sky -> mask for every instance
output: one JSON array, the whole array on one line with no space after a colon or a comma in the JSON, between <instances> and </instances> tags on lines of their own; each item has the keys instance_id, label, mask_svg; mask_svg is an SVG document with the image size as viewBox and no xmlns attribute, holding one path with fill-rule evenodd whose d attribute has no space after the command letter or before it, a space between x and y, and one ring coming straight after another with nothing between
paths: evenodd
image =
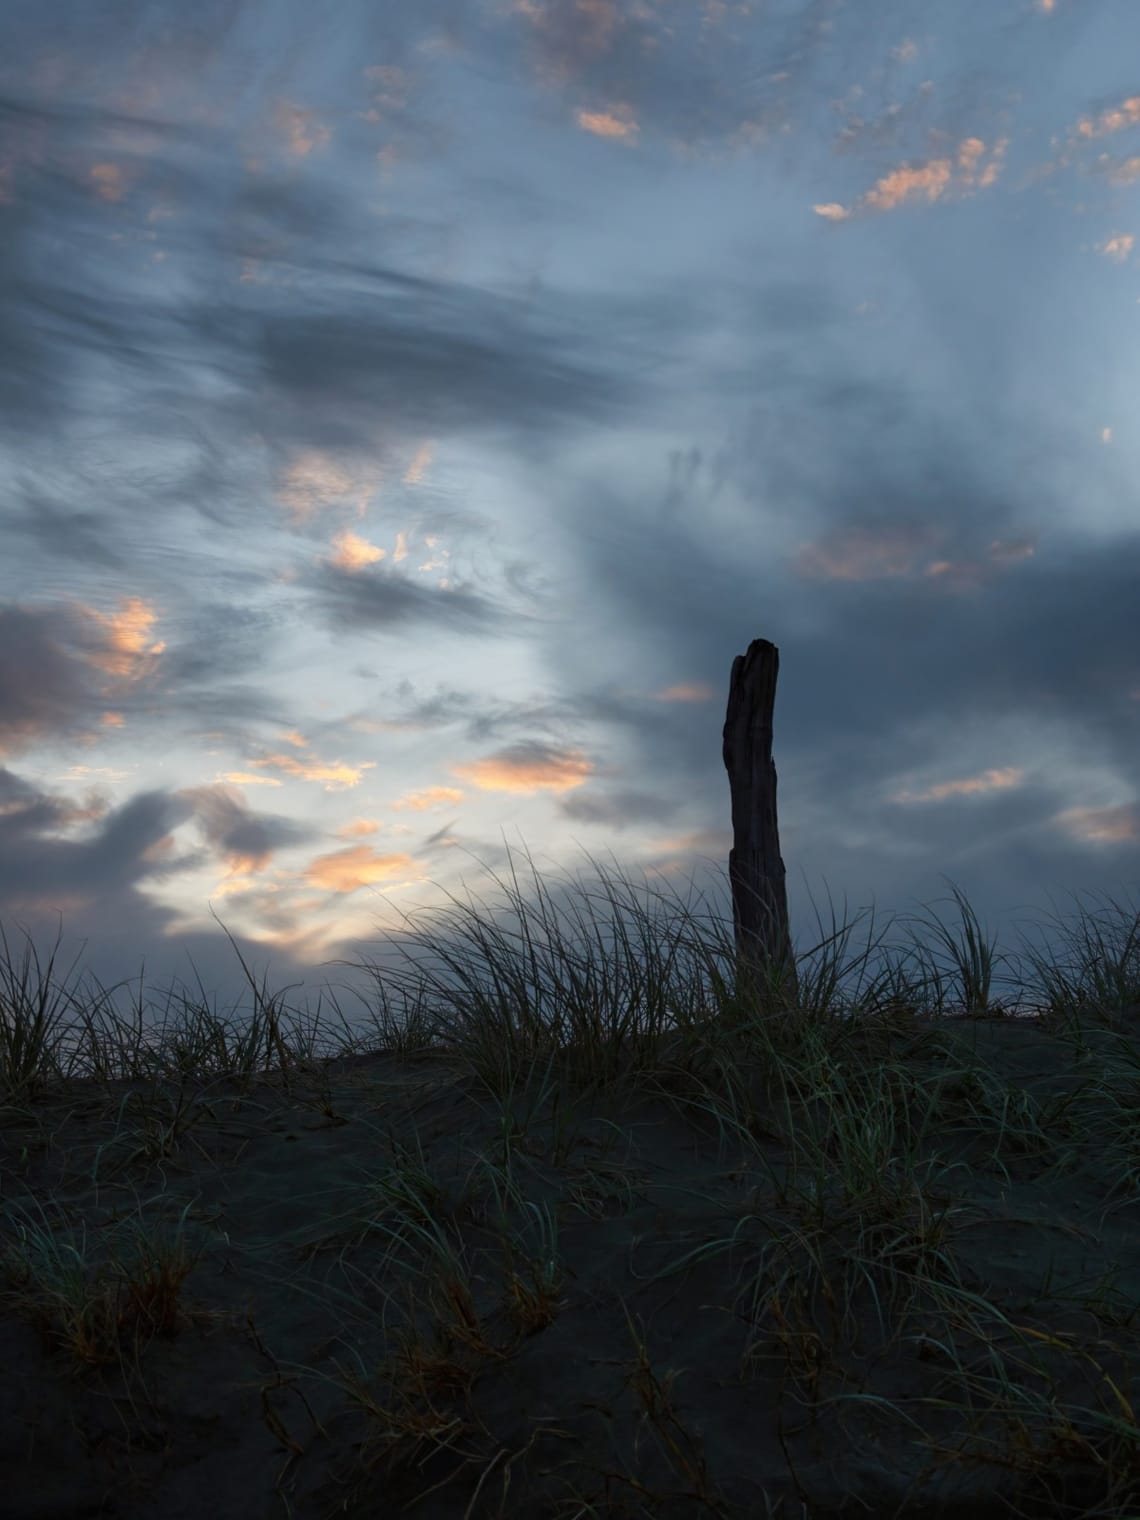
<instances>
[{"instance_id":1,"label":"sky","mask_svg":"<svg viewBox=\"0 0 1140 1520\"><path fill-rule=\"evenodd\" d=\"M847 920L850 958L885 931L891 947L922 939L952 969L930 915L961 940L957 887L1000 957L1030 946L1059 961L1082 908L1115 934L1140 899L1140 439L1135 408L1140 307L1140 97L1133 0L858 0L417 0L414 5L298 0L4 0L0 33L0 915L15 975L31 949L58 986L112 989L119 1014L160 1022L172 985L248 1020L255 1004L244 970L310 1014L330 986L351 1028L363 1027L374 982L342 961L398 967L434 907L437 939L455 933L459 903L519 933L510 891L566 903L569 942L596 864L609 878L731 920L729 790L720 747L733 659L762 637L780 649L773 746L792 939L801 956Z\"/></svg>"}]
</instances>

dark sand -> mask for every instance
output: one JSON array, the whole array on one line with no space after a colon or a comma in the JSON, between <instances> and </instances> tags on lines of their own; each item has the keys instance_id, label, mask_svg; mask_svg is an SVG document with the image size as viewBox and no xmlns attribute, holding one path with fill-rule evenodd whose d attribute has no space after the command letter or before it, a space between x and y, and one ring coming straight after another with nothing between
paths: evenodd
<instances>
[{"instance_id":1,"label":"dark sand","mask_svg":"<svg viewBox=\"0 0 1140 1520\"><path fill-rule=\"evenodd\" d=\"M901 1176L893 1206L874 1215L827 1178L822 1235L810 1201L780 1203L766 1169L699 1114L680 1115L663 1097L614 1094L552 1116L550 1097L514 1098L515 1132L507 1137L491 1096L445 1056L363 1055L263 1079L244 1095L237 1081L123 1081L0 1103L0 1200L6 1210L38 1198L56 1235L84 1252L86 1274L129 1250L129 1219L183 1233L193 1264L175 1300L107 1288L102 1332L86 1336L15 1301L35 1284L0 1272L0 1514L7 1520L373 1516L761 1515L770 1513L989 1517L1018 1495L1022 1514L1128 1514L1128 1507L1092 1508L1127 1469L1102 1422L1075 1416L1067 1439L1027 1405L1021 1430L985 1412L1002 1353L1008 1378L1070 1410L1105 1411L1131 1433L1131 1479L1140 1476L1133 1375L1140 1266L1136 1187L1110 1200L1104 1149L1140 1096L1135 1037L1131 1078L1100 1082L1096 1051L1121 1049L1110 1030L1089 1030L1087 1056L1042 1021L989 1019L911 1021L850 1037L946 1076L939 1112L918 1152L943 1166L919 1171L928 1213ZM908 1318L883 1260L917 1271L921 1230L943 1206L952 1209L929 1269L972 1293L949 1327L921 1292ZM1001 1147L1007 1178L963 1123L969 1099L1022 1125L1026 1110L1083 1090L1079 1126L1054 1110L1033 1145ZM792 1153L779 1137L783 1101L756 1085L763 1153L779 1174ZM504 1258L491 1175L481 1161L510 1165L529 1210L503 1195L516 1255ZM976 1404L975 1464L948 1455L963 1443L964 1414L912 1402L921 1393ZM330 1379L338 1365L371 1381L372 1418ZM417 1343L399 1358L409 1287L415 1285ZM951 1070L956 1049L994 1074L981 1085ZM808 1404L858 1391L901 1405L916 1425L875 1401ZM411 1230L415 1223L449 1245L461 1275ZM805 1095L795 1124L817 1123L827 1110ZM412 1188L419 1167L433 1180L417 1216ZM19 1245L13 1217L0 1215L0 1247ZM404 1190L380 1190L390 1164L404 1168ZM556 1224L557 1277L546 1276L550 1222ZM694 1254L736 1233L734 1251ZM1113 1274L1095 1308L1077 1303ZM159 1117L144 1121L134 1095L145 1094ZM826 1261L822 1280L813 1269L807 1239ZM978 1380L967 1389L946 1347ZM1045 1174L1068 1151L1068 1170Z\"/></svg>"}]
</instances>

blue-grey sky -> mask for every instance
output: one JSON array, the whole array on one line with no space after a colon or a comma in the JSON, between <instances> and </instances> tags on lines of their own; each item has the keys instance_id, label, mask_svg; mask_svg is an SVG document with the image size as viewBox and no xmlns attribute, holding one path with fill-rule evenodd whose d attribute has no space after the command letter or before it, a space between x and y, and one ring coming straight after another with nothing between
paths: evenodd
<instances>
[{"instance_id":1,"label":"blue-grey sky","mask_svg":"<svg viewBox=\"0 0 1140 1520\"><path fill-rule=\"evenodd\" d=\"M1135 407L1140 305L1140 90L1133 0L940 0L918 7L865 0L420 0L406 5L302 0L4 0L0 43L0 917L17 967L29 932L43 965L64 926L55 975L97 976L125 1014L138 992L160 1012L172 982L253 1008L226 926L256 977L300 1009L328 984L354 1022L371 979L332 960L385 960L384 940L413 910L459 899L518 926L489 872L534 894L525 850L552 893L597 860L645 890L705 892L704 910L728 914L729 793L720 747L732 660L760 636L781 650L774 748L793 940L802 954L836 921L934 911L957 936L956 884L1002 952L1064 949L1051 915L1135 907L1140 878L1140 446Z\"/></svg>"}]
</instances>

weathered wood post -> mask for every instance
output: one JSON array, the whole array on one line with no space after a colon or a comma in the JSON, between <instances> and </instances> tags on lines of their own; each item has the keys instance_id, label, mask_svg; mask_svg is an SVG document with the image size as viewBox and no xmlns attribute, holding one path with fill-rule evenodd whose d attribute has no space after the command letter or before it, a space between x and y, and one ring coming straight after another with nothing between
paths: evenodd
<instances>
[{"instance_id":1,"label":"weathered wood post","mask_svg":"<svg viewBox=\"0 0 1140 1520\"><path fill-rule=\"evenodd\" d=\"M730 784L734 843L729 858L738 976L756 974L763 989L769 975L778 978L784 995L798 1001L798 982L789 932L784 865L780 854L777 817L777 774L772 758L772 721L779 662L777 646L766 640L756 639L733 661L726 719L723 732L723 758Z\"/></svg>"}]
</instances>

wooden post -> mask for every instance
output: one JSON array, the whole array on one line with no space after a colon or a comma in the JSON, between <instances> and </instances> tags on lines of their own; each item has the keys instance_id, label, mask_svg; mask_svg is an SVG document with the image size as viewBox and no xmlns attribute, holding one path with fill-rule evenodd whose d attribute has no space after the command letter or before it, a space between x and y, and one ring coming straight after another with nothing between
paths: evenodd
<instances>
[{"instance_id":1,"label":"wooden post","mask_svg":"<svg viewBox=\"0 0 1140 1520\"><path fill-rule=\"evenodd\" d=\"M726 719L723 732L723 758L729 777L734 842L729 858L738 976L756 973L761 989L772 974L779 979L784 995L798 1001L798 984L789 931L784 866L780 853L777 818L777 778L772 756L772 721L779 662L776 645L759 638L733 660Z\"/></svg>"}]
</instances>

